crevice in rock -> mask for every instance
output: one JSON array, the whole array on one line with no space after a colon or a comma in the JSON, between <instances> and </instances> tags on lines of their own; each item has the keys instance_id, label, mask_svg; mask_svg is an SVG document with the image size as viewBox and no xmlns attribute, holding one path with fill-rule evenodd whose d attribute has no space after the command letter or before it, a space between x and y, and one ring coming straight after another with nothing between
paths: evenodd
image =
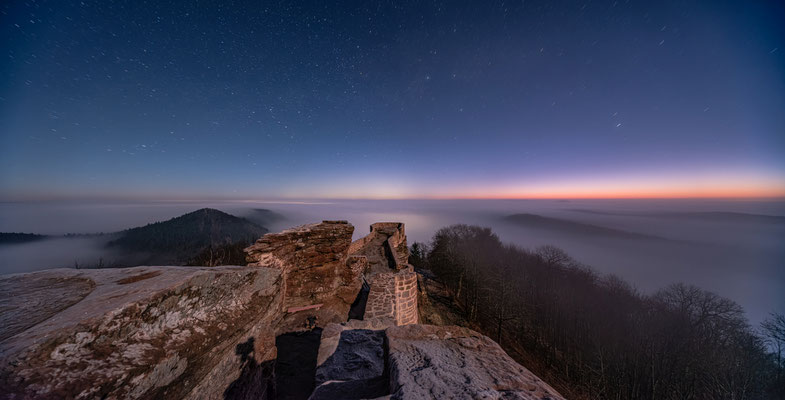
<instances>
[{"instance_id":1,"label":"crevice in rock","mask_svg":"<svg viewBox=\"0 0 785 400\"><path fill-rule=\"evenodd\" d=\"M277 358L275 365L275 389L276 399L287 400L304 400L309 398L315 386L316 364L322 329L316 328L309 331L288 333L280 335L276 338Z\"/></svg>"},{"instance_id":2,"label":"crevice in rock","mask_svg":"<svg viewBox=\"0 0 785 400\"><path fill-rule=\"evenodd\" d=\"M370 290L370 287L367 282L363 279L362 287L355 300L352 304L349 311L348 319L363 320Z\"/></svg>"}]
</instances>

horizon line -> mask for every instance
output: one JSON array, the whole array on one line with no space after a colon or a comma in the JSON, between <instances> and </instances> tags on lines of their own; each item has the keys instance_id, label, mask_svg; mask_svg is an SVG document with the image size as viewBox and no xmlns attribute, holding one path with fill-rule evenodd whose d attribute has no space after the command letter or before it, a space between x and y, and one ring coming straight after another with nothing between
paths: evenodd
<instances>
[{"instance_id":1,"label":"horizon line","mask_svg":"<svg viewBox=\"0 0 785 400\"><path fill-rule=\"evenodd\" d=\"M552 200L556 201L573 200L731 200L785 200L785 195L768 195L758 196L752 195L730 196L712 196L708 195L682 196L667 196L645 195L641 196L625 195L615 195L611 196L433 196L411 197L356 196L294 197L261 197L257 198L239 197L190 197L186 198L166 197L127 197L123 196L101 197L68 196L45 198L0 199L0 204L29 203L86 202L109 202L116 203L120 202L135 203L189 203L212 202L261 203L277 203L311 205L326 204L335 201L403 201L488 200Z\"/></svg>"}]
</instances>

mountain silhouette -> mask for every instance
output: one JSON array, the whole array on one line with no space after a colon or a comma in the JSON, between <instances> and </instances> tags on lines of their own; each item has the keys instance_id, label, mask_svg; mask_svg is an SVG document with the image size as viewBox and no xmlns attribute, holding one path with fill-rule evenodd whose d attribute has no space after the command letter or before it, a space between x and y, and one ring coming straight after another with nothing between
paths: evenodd
<instances>
[{"instance_id":1,"label":"mountain silhouette","mask_svg":"<svg viewBox=\"0 0 785 400\"><path fill-rule=\"evenodd\" d=\"M504 218L506 221L522 227L529 228L556 231L565 234L580 236L611 237L626 239L643 239L668 240L661 237L633 232L563 219L542 216L534 214L523 213L510 215Z\"/></svg>"},{"instance_id":2,"label":"mountain silhouette","mask_svg":"<svg viewBox=\"0 0 785 400\"><path fill-rule=\"evenodd\" d=\"M143 261L152 264L174 264L181 265L187 263L195 256L208 250L253 243L257 239L269 231L266 228L248 220L231 215L215 209L205 208L165 221L117 232L117 238L107 242L108 247L129 254L144 255Z\"/></svg>"}]
</instances>

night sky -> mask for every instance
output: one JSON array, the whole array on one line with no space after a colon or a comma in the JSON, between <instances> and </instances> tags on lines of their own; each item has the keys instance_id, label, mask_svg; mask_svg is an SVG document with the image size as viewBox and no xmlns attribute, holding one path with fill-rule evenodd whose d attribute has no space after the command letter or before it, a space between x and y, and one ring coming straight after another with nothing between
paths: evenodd
<instances>
[{"instance_id":1,"label":"night sky","mask_svg":"<svg viewBox=\"0 0 785 400\"><path fill-rule=\"evenodd\" d=\"M289 6L285 2L51 1L6 0L0 8L0 200L46 200L70 198L201 199L299 198L785 196L785 1L639 1L315 2Z\"/></svg>"}]
</instances>

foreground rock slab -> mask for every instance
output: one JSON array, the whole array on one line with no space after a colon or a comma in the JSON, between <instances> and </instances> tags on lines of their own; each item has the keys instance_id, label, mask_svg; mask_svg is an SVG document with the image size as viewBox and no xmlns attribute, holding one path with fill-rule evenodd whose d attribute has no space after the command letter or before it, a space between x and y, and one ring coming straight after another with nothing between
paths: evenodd
<instances>
[{"instance_id":1,"label":"foreground rock slab","mask_svg":"<svg viewBox=\"0 0 785 400\"><path fill-rule=\"evenodd\" d=\"M190 267L138 267L134 268L90 270L59 269L0 277L0 307L4 321L0 333L0 398L21 399L103 398L107 399L182 398L267 397L269 377L276 354L274 326L281 316L282 303L281 272L277 269L233 267L200 268Z\"/></svg>"},{"instance_id":2,"label":"foreground rock slab","mask_svg":"<svg viewBox=\"0 0 785 400\"><path fill-rule=\"evenodd\" d=\"M555 390L512 359L491 339L471 330L455 326L408 325L388 328L386 332L389 349L391 399L564 399Z\"/></svg>"}]
</instances>

